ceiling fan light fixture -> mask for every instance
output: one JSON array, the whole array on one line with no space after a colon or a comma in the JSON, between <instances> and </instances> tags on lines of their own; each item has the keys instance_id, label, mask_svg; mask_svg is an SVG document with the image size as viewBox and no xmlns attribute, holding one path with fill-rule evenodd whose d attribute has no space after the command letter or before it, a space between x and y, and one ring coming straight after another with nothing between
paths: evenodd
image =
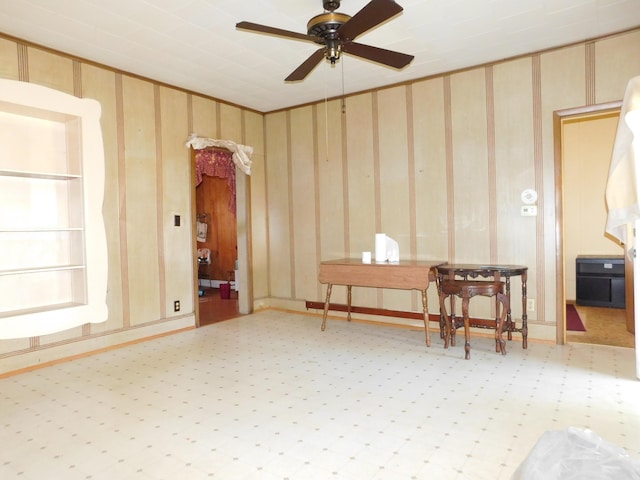
<instances>
[{"instance_id":1,"label":"ceiling fan light fixture","mask_svg":"<svg viewBox=\"0 0 640 480\"><path fill-rule=\"evenodd\" d=\"M326 48L325 51L325 57L333 66L338 59L339 61L342 50L342 44L338 38L326 38L325 41Z\"/></svg>"}]
</instances>

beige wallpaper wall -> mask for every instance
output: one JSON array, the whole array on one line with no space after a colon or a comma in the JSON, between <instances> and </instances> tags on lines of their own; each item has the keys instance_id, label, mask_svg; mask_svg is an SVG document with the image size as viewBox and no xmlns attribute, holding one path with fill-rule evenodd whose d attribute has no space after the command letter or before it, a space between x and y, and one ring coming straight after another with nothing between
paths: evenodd
<instances>
[{"instance_id":1,"label":"beige wallpaper wall","mask_svg":"<svg viewBox=\"0 0 640 480\"><path fill-rule=\"evenodd\" d=\"M254 145L258 176L264 161L262 115L220 102L124 74L11 39L0 37L0 76L44 85L79 96L97 99L102 105L101 122L105 152L106 185L103 210L107 234L109 261L109 276L107 298L109 317L105 323L89 325L42 337L0 341L0 373L56 360L90 351L194 326L194 265L192 223L192 174L189 151L184 145L190 132ZM255 208L255 221L264 223L264 209ZM174 227L174 215L181 215L182 226ZM180 300L181 310L174 313L173 300ZM245 220L243 232L251 231ZM259 268L255 278L261 278Z\"/></svg>"},{"instance_id":2,"label":"beige wallpaper wall","mask_svg":"<svg viewBox=\"0 0 640 480\"><path fill-rule=\"evenodd\" d=\"M107 176L104 210L109 249L109 321L45 337L0 342L0 373L194 325L193 242L191 227L173 227L173 215L179 214L190 223L192 189L189 154L183 143L189 133L233 140L254 147L252 175L243 199L250 214L239 229L251 239L251 249L246 253L256 307L271 305L303 309L305 300L323 299L323 289L317 282L317 265L322 260L373 250L374 233L383 231L399 241L402 258L432 258L460 262L493 262L526 264L529 268L529 296L537 301L529 336L554 338L556 298L556 220L553 131L553 111L620 100L628 79L640 74L640 34L639 30L615 37L346 98L346 111L342 114L340 101L329 101L264 115L115 71L0 36L0 76L43 84L75 95L96 98L103 104L102 122ZM356 289L353 303L419 311L417 295L406 292ZM520 217L520 191L534 187L540 194L538 218ZM173 300L180 299L183 311L173 313ZM334 299L344 301L345 293L336 287ZM431 312L436 304L432 289L429 298ZM512 294L520 294L517 280Z\"/></svg>"},{"instance_id":3,"label":"beige wallpaper wall","mask_svg":"<svg viewBox=\"0 0 640 480\"><path fill-rule=\"evenodd\" d=\"M269 277L270 295L282 305L302 305L305 300L323 300L325 291L316 281L319 261L346 256L359 256L363 250L373 250L375 232L384 232L399 241L401 258L440 259L451 262L524 264L529 267L528 296L535 301L535 311L529 313L531 337L555 339L556 303L561 296L556 291L556 200L553 117L555 111L621 100L628 79L640 74L640 31L610 38L345 98L346 112L342 114L339 100L266 114L266 190L268 210ZM416 293L354 289L354 303L394 309L419 309ZM527 188L534 188L539 194L537 218L520 216L520 193ZM335 288L332 300L346 301L345 289ZM517 279L511 286L516 299L521 291ZM430 311L436 304L435 293L429 292ZM519 318L522 308L518 305L513 308Z\"/></svg>"}]
</instances>

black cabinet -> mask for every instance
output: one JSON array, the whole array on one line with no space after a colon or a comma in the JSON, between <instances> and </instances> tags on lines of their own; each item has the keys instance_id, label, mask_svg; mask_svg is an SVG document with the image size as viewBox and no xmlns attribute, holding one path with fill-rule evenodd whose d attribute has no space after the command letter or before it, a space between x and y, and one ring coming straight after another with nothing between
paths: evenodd
<instances>
[{"instance_id":1,"label":"black cabinet","mask_svg":"<svg viewBox=\"0 0 640 480\"><path fill-rule=\"evenodd\" d=\"M580 255L576 259L576 301L577 305L621 308L625 308L625 267L623 255L613 256Z\"/></svg>"}]
</instances>

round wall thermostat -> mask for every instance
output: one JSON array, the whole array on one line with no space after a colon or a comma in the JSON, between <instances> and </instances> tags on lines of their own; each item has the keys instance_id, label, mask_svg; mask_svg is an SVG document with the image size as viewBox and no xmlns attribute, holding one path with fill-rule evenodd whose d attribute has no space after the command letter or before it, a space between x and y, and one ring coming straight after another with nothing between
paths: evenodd
<instances>
[{"instance_id":1,"label":"round wall thermostat","mask_svg":"<svg viewBox=\"0 0 640 480\"><path fill-rule=\"evenodd\" d=\"M521 194L521 199L523 203L530 205L530 204L534 204L537 200L538 196L535 190L531 189L525 189Z\"/></svg>"}]
</instances>

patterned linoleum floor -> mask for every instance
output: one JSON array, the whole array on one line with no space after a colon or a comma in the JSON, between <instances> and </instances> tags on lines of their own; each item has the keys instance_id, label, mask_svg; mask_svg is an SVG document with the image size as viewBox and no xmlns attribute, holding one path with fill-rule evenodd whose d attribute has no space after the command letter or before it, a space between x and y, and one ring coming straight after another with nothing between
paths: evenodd
<instances>
[{"instance_id":1,"label":"patterned linoleum floor","mask_svg":"<svg viewBox=\"0 0 640 480\"><path fill-rule=\"evenodd\" d=\"M640 458L640 382L635 379L634 349L582 344L560 346L531 342L528 350L521 349L518 337L508 344L507 357L495 353L492 339L473 337L471 359L465 362L462 345L445 351L436 333L430 350L424 344L423 331L329 320L326 332L321 332L319 317L269 310L0 380L1 444L0 478L41 479L387 479L508 479L544 432L572 427L590 428L607 441L626 449L633 459Z\"/></svg>"}]
</instances>

